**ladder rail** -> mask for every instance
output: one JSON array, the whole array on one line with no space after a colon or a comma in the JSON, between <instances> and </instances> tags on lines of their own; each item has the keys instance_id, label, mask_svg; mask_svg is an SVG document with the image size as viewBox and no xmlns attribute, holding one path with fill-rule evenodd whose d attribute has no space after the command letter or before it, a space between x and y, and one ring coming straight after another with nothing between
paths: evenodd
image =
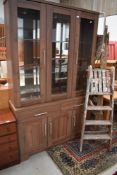
<instances>
[{"instance_id":1,"label":"ladder rail","mask_svg":"<svg viewBox=\"0 0 117 175\"><path fill-rule=\"evenodd\" d=\"M87 114L87 108L88 104L89 94L90 82L89 84L90 80L90 75L91 77L90 73L92 69L92 66L90 66L88 67L88 71L89 75L88 73L87 85L86 92L86 97L84 107L83 121L83 123L81 135L80 149L80 153L82 151L83 139L85 127L85 123Z\"/></svg>"},{"instance_id":2,"label":"ladder rail","mask_svg":"<svg viewBox=\"0 0 117 175\"><path fill-rule=\"evenodd\" d=\"M114 108L114 88L115 74L115 68L113 67L111 68L112 78L112 96L110 96L110 100L112 108L111 114L111 118L110 119L113 124L113 118ZM110 132L111 137L110 144L111 146L112 144L112 140L113 128L112 130L113 125L112 126Z\"/></svg>"}]
</instances>

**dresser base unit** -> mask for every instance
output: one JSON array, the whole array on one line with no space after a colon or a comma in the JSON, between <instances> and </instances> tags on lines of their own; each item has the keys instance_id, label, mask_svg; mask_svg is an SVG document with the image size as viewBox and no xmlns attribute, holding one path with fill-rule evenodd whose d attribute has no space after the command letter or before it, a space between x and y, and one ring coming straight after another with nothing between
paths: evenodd
<instances>
[{"instance_id":1,"label":"dresser base unit","mask_svg":"<svg viewBox=\"0 0 117 175\"><path fill-rule=\"evenodd\" d=\"M20 148L20 156L21 160L25 160L26 159L31 155L38 152L45 150L50 147L64 142L69 140L80 136L82 120L83 108L84 98L82 97L77 97L79 98L75 98L64 100L60 100L60 101L43 104L39 105L35 105L28 107L19 108L15 108L11 102L10 104L11 108L17 119Z\"/></svg>"}]
</instances>

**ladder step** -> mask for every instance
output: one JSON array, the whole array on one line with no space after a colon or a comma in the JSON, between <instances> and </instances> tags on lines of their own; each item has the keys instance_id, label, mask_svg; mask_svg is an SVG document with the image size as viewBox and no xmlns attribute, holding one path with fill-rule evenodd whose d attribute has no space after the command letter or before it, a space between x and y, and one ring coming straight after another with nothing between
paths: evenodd
<instances>
[{"instance_id":1,"label":"ladder step","mask_svg":"<svg viewBox=\"0 0 117 175\"><path fill-rule=\"evenodd\" d=\"M97 139L102 140L110 140L111 138L109 134L84 134L84 135L83 139L86 140L99 140Z\"/></svg>"},{"instance_id":2,"label":"ladder step","mask_svg":"<svg viewBox=\"0 0 117 175\"><path fill-rule=\"evenodd\" d=\"M88 105L87 110L94 110L99 111L103 110L103 111L107 110L108 111L112 111L112 107L108 106L89 106Z\"/></svg>"},{"instance_id":3,"label":"ladder step","mask_svg":"<svg viewBox=\"0 0 117 175\"><path fill-rule=\"evenodd\" d=\"M85 125L112 125L112 122L109 120L86 120L85 123Z\"/></svg>"},{"instance_id":4,"label":"ladder step","mask_svg":"<svg viewBox=\"0 0 117 175\"><path fill-rule=\"evenodd\" d=\"M101 130L90 130L84 131L84 134L109 134L109 129L105 129Z\"/></svg>"},{"instance_id":5,"label":"ladder step","mask_svg":"<svg viewBox=\"0 0 117 175\"><path fill-rule=\"evenodd\" d=\"M93 93L89 92L89 95L112 95L112 93L110 92L101 92L103 93L99 92L94 93L96 92Z\"/></svg>"}]
</instances>

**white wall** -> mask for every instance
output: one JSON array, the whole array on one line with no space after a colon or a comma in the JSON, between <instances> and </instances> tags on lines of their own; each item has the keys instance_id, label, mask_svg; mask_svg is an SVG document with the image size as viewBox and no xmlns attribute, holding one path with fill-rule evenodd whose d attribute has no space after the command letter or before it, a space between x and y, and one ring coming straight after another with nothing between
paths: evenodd
<instances>
[{"instance_id":1,"label":"white wall","mask_svg":"<svg viewBox=\"0 0 117 175\"><path fill-rule=\"evenodd\" d=\"M1 66L0 67L0 76L3 78L7 77L7 66L6 62L0 62ZM0 23L4 23L4 11L3 0L0 0Z\"/></svg>"},{"instance_id":2,"label":"white wall","mask_svg":"<svg viewBox=\"0 0 117 175\"><path fill-rule=\"evenodd\" d=\"M0 23L3 23L4 21L4 11L3 0L0 0Z\"/></svg>"},{"instance_id":3,"label":"white wall","mask_svg":"<svg viewBox=\"0 0 117 175\"><path fill-rule=\"evenodd\" d=\"M110 39L108 40L113 41L117 41L117 26L116 28L117 24L117 15L113 16L107 17L106 23L108 26L108 28Z\"/></svg>"},{"instance_id":4,"label":"white wall","mask_svg":"<svg viewBox=\"0 0 117 175\"><path fill-rule=\"evenodd\" d=\"M3 0L0 0L0 23L4 23L4 11ZM46 1L50 1L59 3L61 1L59 0L48 0Z\"/></svg>"},{"instance_id":5,"label":"white wall","mask_svg":"<svg viewBox=\"0 0 117 175\"><path fill-rule=\"evenodd\" d=\"M105 12L106 14L106 16L117 15L117 0L61 0L61 2L67 4L78 7L91 10L101 12Z\"/></svg>"},{"instance_id":6,"label":"white wall","mask_svg":"<svg viewBox=\"0 0 117 175\"><path fill-rule=\"evenodd\" d=\"M117 24L117 15L113 15L115 16L110 16L106 18L106 25L108 26L109 38L110 41L117 41L117 26L116 28ZM102 18L100 18L98 28L98 34L104 34L102 33L103 31L103 25L104 19Z\"/></svg>"}]
</instances>

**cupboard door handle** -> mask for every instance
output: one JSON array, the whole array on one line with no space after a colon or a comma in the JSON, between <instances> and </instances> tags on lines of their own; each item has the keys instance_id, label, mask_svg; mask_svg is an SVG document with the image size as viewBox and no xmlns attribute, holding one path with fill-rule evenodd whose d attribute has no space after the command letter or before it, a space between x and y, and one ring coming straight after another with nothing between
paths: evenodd
<instances>
[{"instance_id":1,"label":"cupboard door handle","mask_svg":"<svg viewBox=\"0 0 117 175\"><path fill-rule=\"evenodd\" d=\"M73 118L73 125L75 128L76 124L76 115L74 115Z\"/></svg>"},{"instance_id":2,"label":"cupboard door handle","mask_svg":"<svg viewBox=\"0 0 117 175\"><path fill-rule=\"evenodd\" d=\"M32 57L35 59L40 59L40 57Z\"/></svg>"},{"instance_id":3,"label":"cupboard door handle","mask_svg":"<svg viewBox=\"0 0 117 175\"><path fill-rule=\"evenodd\" d=\"M78 63L78 52L77 50L76 59L76 66Z\"/></svg>"},{"instance_id":4,"label":"cupboard door handle","mask_svg":"<svg viewBox=\"0 0 117 175\"><path fill-rule=\"evenodd\" d=\"M44 64L45 66L46 60L46 52L44 48L43 53Z\"/></svg>"},{"instance_id":5,"label":"cupboard door handle","mask_svg":"<svg viewBox=\"0 0 117 175\"><path fill-rule=\"evenodd\" d=\"M51 137L52 134L52 122L50 122L49 125L49 133Z\"/></svg>"},{"instance_id":6,"label":"cupboard door handle","mask_svg":"<svg viewBox=\"0 0 117 175\"><path fill-rule=\"evenodd\" d=\"M46 112L37 114L33 115L36 117L43 115L46 115L48 113Z\"/></svg>"},{"instance_id":7,"label":"cupboard door handle","mask_svg":"<svg viewBox=\"0 0 117 175\"><path fill-rule=\"evenodd\" d=\"M78 63L78 58L79 54L77 49L76 58L76 66ZM80 18L81 17L77 15L76 18L77 19L79 20Z\"/></svg>"},{"instance_id":8,"label":"cupboard door handle","mask_svg":"<svg viewBox=\"0 0 117 175\"><path fill-rule=\"evenodd\" d=\"M81 18L79 17L81 16L76 16L77 19Z\"/></svg>"},{"instance_id":9,"label":"cupboard door handle","mask_svg":"<svg viewBox=\"0 0 117 175\"><path fill-rule=\"evenodd\" d=\"M44 130L45 138L47 135L47 124L45 123Z\"/></svg>"},{"instance_id":10,"label":"cupboard door handle","mask_svg":"<svg viewBox=\"0 0 117 175\"><path fill-rule=\"evenodd\" d=\"M74 105L73 108L75 107L79 107L85 104L80 104L78 105Z\"/></svg>"}]
</instances>

